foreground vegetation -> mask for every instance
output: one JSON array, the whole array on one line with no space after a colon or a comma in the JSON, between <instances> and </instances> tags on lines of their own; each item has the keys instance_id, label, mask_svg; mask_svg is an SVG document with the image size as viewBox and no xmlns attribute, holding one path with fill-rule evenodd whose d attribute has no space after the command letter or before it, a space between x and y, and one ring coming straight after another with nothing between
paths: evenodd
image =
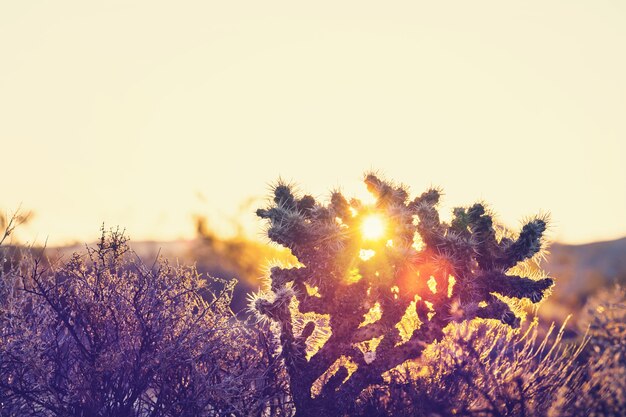
<instances>
[{"instance_id":1,"label":"foreground vegetation","mask_svg":"<svg viewBox=\"0 0 626 417\"><path fill-rule=\"evenodd\" d=\"M230 306L235 282L199 274L194 267L173 265L161 258L147 265L130 250L126 236L118 230L104 231L98 244L63 261L48 262L39 251L1 245L0 298L0 416L434 416L626 416L626 298L623 288L608 289L589 301L579 322L579 338L565 341L563 328L544 327L526 311L547 296L554 282L537 269L537 257L541 255L546 218L533 219L516 235L497 225L483 204L456 209L451 224L440 222L436 207L440 193L433 189L410 201L405 189L371 175L365 181L377 201L370 206L334 193L328 206L296 193L286 184L276 186L272 205L257 214L269 220L268 237L291 250L299 263L272 267L264 289L250 296L250 314L234 314Z\"/></svg>"}]
</instances>

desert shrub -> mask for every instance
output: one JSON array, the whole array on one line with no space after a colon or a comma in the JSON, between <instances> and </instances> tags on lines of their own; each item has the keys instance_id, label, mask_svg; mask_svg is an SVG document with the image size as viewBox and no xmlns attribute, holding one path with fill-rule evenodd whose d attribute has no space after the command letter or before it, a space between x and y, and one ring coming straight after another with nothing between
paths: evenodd
<instances>
[{"instance_id":1,"label":"desert shrub","mask_svg":"<svg viewBox=\"0 0 626 417\"><path fill-rule=\"evenodd\" d=\"M589 299L584 309L584 314L580 321L581 331L588 330L589 342L583 356L580 366L583 373L583 383L577 391L576 400L573 405L559 409L556 415L571 416L614 417L626 415L626 291L620 286L601 290Z\"/></svg>"},{"instance_id":2,"label":"desert shrub","mask_svg":"<svg viewBox=\"0 0 626 417\"><path fill-rule=\"evenodd\" d=\"M148 266L133 258L123 234L118 231L104 233L98 244L83 256L76 254L63 264L44 269L39 259L32 259L25 271L20 272L24 281L33 283L22 288L19 300L10 313L3 316L0 326L0 414L8 416L222 416L283 415L286 408L281 372L270 354L276 348L260 332L248 327L233 317L229 305L234 282L222 281L220 291L209 291L194 268L173 266L164 261Z\"/></svg>"},{"instance_id":3,"label":"desert shrub","mask_svg":"<svg viewBox=\"0 0 626 417\"><path fill-rule=\"evenodd\" d=\"M482 322L448 326L443 339L427 348L419 361L409 361L385 375L385 383L364 391L359 399L356 415L369 416L543 416L550 414L555 405L570 406L576 399L576 390L581 380L581 371L577 362L585 343L567 344L562 342L564 326L554 335L554 325L543 335L536 319L521 333L502 326Z\"/></svg>"},{"instance_id":4,"label":"desert shrub","mask_svg":"<svg viewBox=\"0 0 626 417\"><path fill-rule=\"evenodd\" d=\"M554 281L524 268L524 262L540 254L546 223L545 218L538 217L527 222L516 236L499 227L482 204L456 208L450 223L440 222L437 207L441 192L432 188L411 201L407 190L370 174L364 179L376 202L368 206L355 199L349 201L339 192L334 192L328 205L321 204L309 195L298 196L291 186L281 183L275 187L272 205L256 213L269 221L268 238L290 249L299 262L297 266L272 268L267 289L253 296L249 304L260 320L274 322L281 345L280 353L290 378L290 388L299 416L354 414L358 398L365 389L385 383L385 374L408 360L420 359L430 346L443 339L448 325L476 320L492 320L514 328L519 327L523 305L540 302Z\"/></svg>"}]
</instances>

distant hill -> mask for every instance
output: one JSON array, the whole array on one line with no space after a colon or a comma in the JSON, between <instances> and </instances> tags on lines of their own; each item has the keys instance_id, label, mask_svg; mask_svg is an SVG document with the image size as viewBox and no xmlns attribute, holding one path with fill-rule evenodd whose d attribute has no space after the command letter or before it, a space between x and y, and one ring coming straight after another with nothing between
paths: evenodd
<instances>
[{"instance_id":1,"label":"distant hill","mask_svg":"<svg viewBox=\"0 0 626 417\"><path fill-rule=\"evenodd\" d=\"M548 300L546 308L552 312L548 314L558 319L570 313L575 313L582 308L588 297L601 289L617 284L626 285L626 238L615 240L576 245L555 244L551 246L549 255L546 262L542 264L543 269L554 279L556 283L553 294Z\"/></svg>"}]
</instances>

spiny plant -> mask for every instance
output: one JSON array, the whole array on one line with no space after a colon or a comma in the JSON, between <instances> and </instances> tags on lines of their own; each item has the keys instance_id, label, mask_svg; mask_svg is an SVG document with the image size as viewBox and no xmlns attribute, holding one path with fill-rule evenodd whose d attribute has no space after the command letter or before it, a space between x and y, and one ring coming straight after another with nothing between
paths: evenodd
<instances>
[{"instance_id":1,"label":"spiny plant","mask_svg":"<svg viewBox=\"0 0 626 417\"><path fill-rule=\"evenodd\" d=\"M450 223L441 222L437 208L442 192L432 188L411 201L407 189L368 173L364 182L376 201L371 206L356 199L347 200L340 191L332 192L329 204L322 204L310 195L299 196L290 185L281 182L273 189L273 200L269 207L257 211L258 216L269 221L267 235L273 241L289 249L299 262L295 267L276 266L270 269L267 288L252 296L249 305L258 318L272 322L280 341L280 353L290 378L290 390L299 416L344 415L354 409L354 403L365 388L384 382L385 374L407 360L420 358L426 348L442 338L447 325L478 319L494 319L514 328L520 325L519 299L527 299L534 303L540 302L553 284L552 278L520 277L523 263L541 252L546 219L538 217L527 222L516 237L495 224L492 216L482 204L455 208Z\"/></svg>"},{"instance_id":2,"label":"spiny plant","mask_svg":"<svg viewBox=\"0 0 626 417\"><path fill-rule=\"evenodd\" d=\"M562 416L564 410L570 410L580 396L579 387L583 369L577 362L589 339L585 338L578 344L564 343L563 339L567 320L556 333L554 324L545 329L536 319L524 325L525 330L517 331L505 326L492 326L487 322L469 322L447 328L443 340L429 346L418 361L407 362L390 372L388 384L367 389L359 400L353 416L382 417L387 416L509 416ZM588 415L581 413L573 415Z\"/></svg>"},{"instance_id":3,"label":"spiny plant","mask_svg":"<svg viewBox=\"0 0 626 417\"><path fill-rule=\"evenodd\" d=\"M572 416L583 415L591 417L614 417L626 415L626 290L619 285L612 288L606 288L600 291L588 300L579 324L582 332L587 330L589 337L588 348L585 353L585 362L581 367L584 373L584 380L578 391L574 405L567 404L558 408L554 415L563 416Z\"/></svg>"}]
</instances>

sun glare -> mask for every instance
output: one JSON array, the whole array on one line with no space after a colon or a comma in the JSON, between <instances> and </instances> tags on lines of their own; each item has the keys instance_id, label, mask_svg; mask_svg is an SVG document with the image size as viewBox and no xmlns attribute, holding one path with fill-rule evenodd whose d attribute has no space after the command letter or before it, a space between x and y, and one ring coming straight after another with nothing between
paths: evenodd
<instances>
[{"instance_id":1,"label":"sun glare","mask_svg":"<svg viewBox=\"0 0 626 417\"><path fill-rule=\"evenodd\" d=\"M363 221L361 225L361 230L363 237L367 240L377 240L383 237L385 233L386 226L384 220L378 215L368 215Z\"/></svg>"}]
</instances>

